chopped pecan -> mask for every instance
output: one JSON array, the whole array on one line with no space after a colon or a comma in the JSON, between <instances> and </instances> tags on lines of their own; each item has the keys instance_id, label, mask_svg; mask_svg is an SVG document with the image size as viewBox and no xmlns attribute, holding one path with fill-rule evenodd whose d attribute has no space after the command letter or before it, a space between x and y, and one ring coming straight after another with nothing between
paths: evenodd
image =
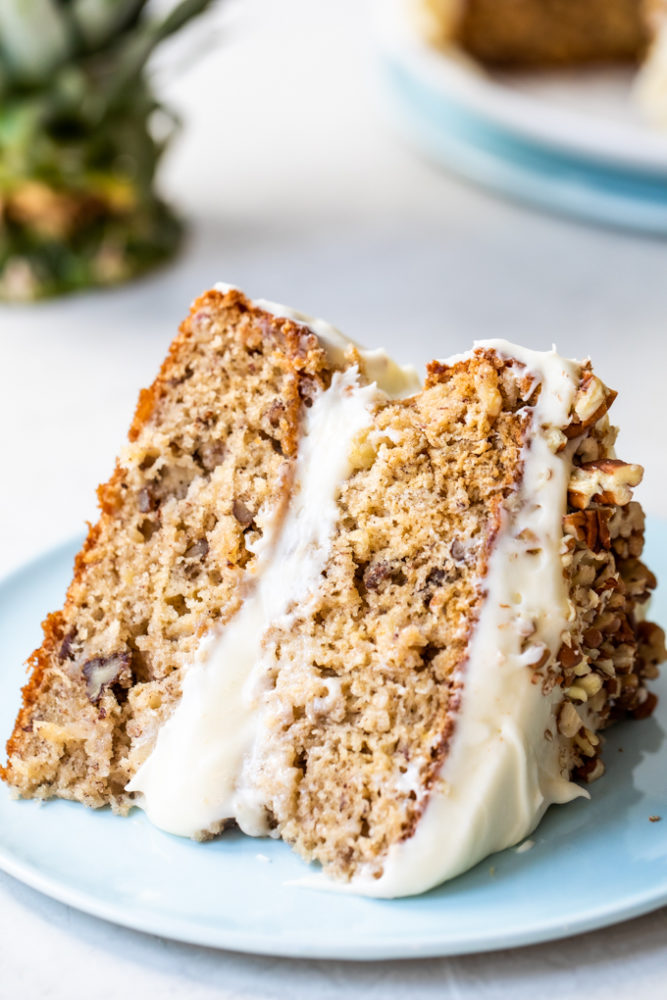
<instances>
[{"instance_id":1,"label":"chopped pecan","mask_svg":"<svg viewBox=\"0 0 667 1000\"><path fill-rule=\"evenodd\" d=\"M579 510L584 510L593 502L623 506L632 499L632 487L638 485L641 480L643 471L641 466L614 459L602 459L596 461L585 463L573 470L568 489L568 500L571 506Z\"/></svg>"},{"instance_id":2,"label":"chopped pecan","mask_svg":"<svg viewBox=\"0 0 667 1000\"><path fill-rule=\"evenodd\" d=\"M589 698L594 697L601 689L603 685L602 678L596 673L592 672L578 679L578 685L583 688Z\"/></svg>"},{"instance_id":3,"label":"chopped pecan","mask_svg":"<svg viewBox=\"0 0 667 1000\"><path fill-rule=\"evenodd\" d=\"M611 543L609 524L611 509L602 507L598 509L578 510L565 516L563 522L564 534L573 536L579 541L584 542L587 548L596 553L602 549L609 550Z\"/></svg>"},{"instance_id":4,"label":"chopped pecan","mask_svg":"<svg viewBox=\"0 0 667 1000\"><path fill-rule=\"evenodd\" d=\"M590 757L575 770L575 776L589 783L595 781L605 773L605 767L604 763L600 757Z\"/></svg>"},{"instance_id":5,"label":"chopped pecan","mask_svg":"<svg viewBox=\"0 0 667 1000\"><path fill-rule=\"evenodd\" d=\"M267 418L270 425L275 428L278 427L285 413L285 404L276 398L271 404L266 413Z\"/></svg>"},{"instance_id":6,"label":"chopped pecan","mask_svg":"<svg viewBox=\"0 0 667 1000\"><path fill-rule=\"evenodd\" d=\"M77 634L77 630L74 626L64 637L58 653L58 659L62 662L68 659L73 659L74 657L72 646Z\"/></svg>"},{"instance_id":7,"label":"chopped pecan","mask_svg":"<svg viewBox=\"0 0 667 1000\"><path fill-rule=\"evenodd\" d=\"M209 441L202 444L197 450L195 455L206 472L211 472L223 462L226 452L225 444L221 441Z\"/></svg>"},{"instance_id":8,"label":"chopped pecan","mask_svg":"<svg viewBox=\"0 0 667 1000\"><path fill-rule=\"evenodd\" d=\"M646 697L632 713L633 719L644 719L649 717L653 713L658 701L657 695L652 692L646 692Z\"/></svg>"},{"instance_id":9,"label":"chopped pecan","mask_svg":"<svg viewBox=\"0 0 667 1000\"><path fill-rule=\"evenodd\" d=\"M234 499L232 507L232 513L236 520L244 527L249 526L253 521L255 515L249 509L241 499Z\"/></svg>"},{"instance_id":10,"label":"chopped pecan","mask_svg":"<svg viewBox=\"0 0 667 1000\"><path fill-rule=\"evenodd\" d=\"M153 510L154 510L157 504L151 488L148 486L144 486L139 492L137 502L139 511L142 513L148 513Z\"/></svg>"},{"instance_id":11,"label":"chopped pecan","mask_svg":"<svg viewBox=\"0 0 667 1000\"><path fill-rule=\"evenodd\" d=\"M131 683L131 655L127 652L114 654L106 657L95 657L85 662L81 669L86 681L86 692L89 699L93 704L97 703L105 690L115 684L127 689Z\"/></svg>"},{"instance_id":12,"label":"chopped pecan","mask_svg":"<svg viewBox=\"0 0 667 1000\"><path fill-rule=\"evenodd\" d=\"M564 700L559 711L557 721L558 731L567 738L573 738L579 731L583 724L581 718L571 702Z\"/></svg>"},{"instance_id":13,"label":"chopped pecan","mask_svg":"<svg viewBox=\"0 0 667 1000\"><path fill-rule=\"evenodd\" d=\"M558 660L564 669L570 669L577 665L582 659L582 654L580 649L576 645L572 646L563 643L560 648L557 655Z\"/></svg>"},{"instance_id":14,"label":"chopped pecan","mask_svg":"<svg viewBox=\"0 0 667 1000\"><path fill-rule=\"evenodd\" d=\"M634 558L630 558L622 561L620 568L621 577L627 594L639 601L645 600L650 590L654 589L657 583L655 575L639 560Z\"/></svg>"},{"instance_id":15,"label":"chopped pecan","mask_svg":"<svg viewBox=\"0 0 667 1000\"><path fill-rule=\"evenodd\" d=\"M597 521L599 546L608 551L611 547L611 538L609 526L609 522L613 513L613 509L602 507L595 510Z\"/></svg>"},{"instance_id":16,"label":"chopped pecan","mask_svg":"<svg viewBox=\"0 0 667 1000\"><path fill-rule=\"evenodd\" d=\"M392 582L400 585L406 583L406 578L402 566L399 562L383 560L378 560L367 567L363 575L363 582L366 589L371 591L380 589L385 582ZM444 576L443 570L436 569L431 571L427 580L427 584L432 576L439 574L439 578L436 582L440 582Z\"/></svg>"},{"instance_id":17,"label":"chopped pecan","mask_svg":"<svg viewBox=\"0 0 667 1000\"><path fill-rule=\"evenodd\" d=\"M603 639L603 635L599 628L589 627L583 634L582 638L585 646L589 649L597 649L601 646Z\"/></svg>"},{"instance_id":18,"label":"chopped pecan","mask_svg":"<svg viewBox=\"0 0 667 1000\"><path fill-rule=\"evenodd\" d=\"M617 393L604 385L601 380L588 369L583 374L574 403L574 411L573 418L569 426L563 429L567 438L572 438L582 434L604 416L616 398Z\"/></svg>"},{"instance_id":19,"label":"chopped pecan","mask_svg":"<svg viewBox=\"0 0 667 1000\"><path fill-rule=\"evenodd\" d=\"M209 544L206 538L201 538L189 546L184 554L184 558L189 560L204 559L209 550Z\"/></svg>"},{"instance_id":20,"label":"chopped pecan","mask_svg":"<svg viewBox=\"0 0 667 1000\"><path fill-rule=\"evenodd\" d=\"M637 637L639 645L638 655L641 659L642 664L648 664L656 666L664 661L667 657L667 652L665 648L665 633L661 627L649 621L641 621L637 627Z\"/></svg>"}]
</instances>

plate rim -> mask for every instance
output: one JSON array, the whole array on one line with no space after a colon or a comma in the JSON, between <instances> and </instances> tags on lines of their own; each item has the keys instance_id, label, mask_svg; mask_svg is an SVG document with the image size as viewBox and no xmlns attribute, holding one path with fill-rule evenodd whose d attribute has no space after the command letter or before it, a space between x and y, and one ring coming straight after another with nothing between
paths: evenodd
<instances>
[{"instance_id":1,"label":"plate rim","mask_svg":"<svg viewBox=\"0 0 667 1000\"><path fill-rule=\"evenodd\" d=\"M568 108L557 108L535 96L508 88L478 67L473 60L453 48L451 53L432 46L420 36L408 8L415 0L373 0L373 16L380 49L385 55L400 62L442 96L486 123L529 143L602 166L630 169L639 174L667 175L667 135L656 129L627 126L617 122L597 119Z\"/></svg>"},{"instance_id":2,"label":"plate rim","mask_svg":"<svg viewBox=\"0 0 667 1000\"><path fill-rule=\"evenodd\" d=\"M427 158L460 178L518 203L579 222L660 238L667 234L667 184L653 174L624 174L595 163L566 157L561 151L551 151L483 122L429 87L424 78L411 75L409 68L386 55L382 68L386 91L385 112L388 125Z\"/></svg>"},{"instance_id":3,"label":"plate rim","mask_svg":"<svg viewBox=\"0 0 667 1000\"><path fill-rule=\"evenodd\" d=\"M198 925L172 916L162 917L155 911L124 909L120 903L105 902L84 891L63 886L55 879L41 873L34 866L11 859L0 846L0 870L30 888L79 911L125 928L189 944L249 954L302 959L376 962L390 960L405 961L421 958L452 957L458 955L484 953L548 943L603 929L652 912L667 904L667 883L656 894L639 893L619 910L610 904L590 909L556 930L545 921L536 927L488 933L481 939L472 938L444 940L436 935L425 937L418 943L406 949L405 941L398 935L387 937L380 943L352 942L347 938L311 938L300 931L297 941L292 934L283 938L257 932L225 928L218 930L207 924ZM382 900L385 905L396 901Z\"/></svg>"},{"instance_id":4,"label":"plate rim","mask_svg":"<svg viewBox=\"0 0 667 1000\"><path fill-rule=\"evenodd\" d=\"M0 870L28 887L91 916L137 931L191 944L250 954L309 959L357 961L407 960L489 952L556 941L611 926L656 910L667 904L667 880L625 895L621 906L609 900L586 909L557 926L547 918L525 920L511 930L485 928L482 937L471 935L446 939L436 931L422 935L418 942L407 942L396 932L383 936L382 941L352 940L340 934L317 937L300 929L279 936L260 930L214 926L209 919L202 924L138 903L131 909L121 901L99 896L63 881L44 870L44 865L29 862L0 841ZM9 586L38 572L43 564L63 561L79 549L83 535L78 535L49 549L0 577L0 592ZM80 816L93 818L98 811L89 811L78 803L55 799L60 807L82 810ZM667 533L667 518L648 516L648 528ZM402 900L368 900L383 909Z\"/></svg>"}]
</instances>

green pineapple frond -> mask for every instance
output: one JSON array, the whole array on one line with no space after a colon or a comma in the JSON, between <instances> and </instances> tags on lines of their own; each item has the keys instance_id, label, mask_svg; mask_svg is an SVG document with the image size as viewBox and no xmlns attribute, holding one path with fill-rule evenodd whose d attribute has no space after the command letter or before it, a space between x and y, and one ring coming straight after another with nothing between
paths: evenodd
<instances>
[{"instance_id":1,"label":"green pineapple frond","mask_svg":"<svg viewBox=\"0 0 667 1000\"><path fill-rule=\"evenodd\" d=\"M92 49L105 45L122 31L127 31L135 22L148 0L70 0L70 18L86 47Z\"/></svg>"},{"instance_id":2,"label":"green pineapple frond","mask_svg":"<svg viewBox=\"0 0 667 1000\"><path fill-rule=\"evenodd\" d=\"M156 111L175 128L175 121L153 96L146 70L149 58L160 43L213 5L216 0L177 0L165 14L153 15L147 0L0 0L0 297L33 297L63 289L120 280L170 255L179 240L180 226L154 191L155 171L170 137L169 131L154 136L151 123ZM7 278L19 274L15 295Z\"/></svg>"},{"instance_id":3,"label":"green pineapple frond","mask_svg":"<svg viewBox=\"0 0 667 1000\"><path fill-rule=\"evenodd\" d=\"M0 5L0 49L6 85L11 81L19 84L32 83L43 79L71 55L71 39L68 24L61 7L55 0L1 0Z\"/></svg>"},{"instance_id":4,"label":"green pineapple frond","mask_svg":"<svg viewBox=\"0 0 667 1000\"><path fill-rule=\"evenodd\" d=\"M122 96L143 70L149 58L160 43L178 31L189 21L203 12L211 6L213 0L181 0L162 20L148 20L138 25L124 49L119 55L110 86L108 97L110 103Z\"/></svg>"}]
</instances>

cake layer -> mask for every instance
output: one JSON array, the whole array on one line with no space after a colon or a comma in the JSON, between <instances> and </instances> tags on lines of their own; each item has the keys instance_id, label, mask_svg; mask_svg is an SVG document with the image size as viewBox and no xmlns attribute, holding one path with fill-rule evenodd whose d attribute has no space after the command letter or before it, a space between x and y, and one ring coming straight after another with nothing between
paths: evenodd
<instances>
[{"instance_id":1,"label":"cake layer","mask_svg":"<svg viewBox=\"0 0 667 1000\"><path fill-rule=\"evenodd\" d=\"M400 896L422 892L470 868L487 855L515 844L532 832L549 805L588 795L584 789L570 781L558 734L555 707L563 698L558 684L546 692L536 680L536 669L548 669L554 662L570 624L569 592L562 565L563 521L576 439L559 452L561 430L569 423L581 377L580 366L553 353L532 352L501 341L487 341L482 348L525 370L534 401L521 458L521 476L511 503L503 505L484 583L484 600L457 678L461 693L450 749L424 797L423 813L413 834L390 846L380 874L362 872L350 883L353 890L376 896Z\"/></svg>"},{"instance_id":2,"label":"cake layer","mask_svg":"<svg viewBox=\"0 0 667 1000\"><path fill-rule=\"evenodd\" d=\"M215 621L229 621L241 604L246 579L252 573L268 519L287 502L305 403L331 380L335 366L308 328L254 307L237 290L209 292L195 303L152 388L141 393L128 444L110 481L98 490L102 514L77 559L65 606L46 620L44 643L29 662L33 674L24 692L24 704L8 747L8 763L3 775L22 795L75 797L92 806L112 802L116 808L127 809L126 783L149 752L158 730L180 697L183 668L191 660L204 632Z\"/></svg>"}]
</instances>

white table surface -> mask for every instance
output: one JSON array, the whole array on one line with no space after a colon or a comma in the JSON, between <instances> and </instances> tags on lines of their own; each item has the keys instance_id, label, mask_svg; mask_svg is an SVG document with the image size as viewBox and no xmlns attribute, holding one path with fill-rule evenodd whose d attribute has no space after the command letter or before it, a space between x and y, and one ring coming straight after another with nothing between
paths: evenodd
<instances>
[{"instance_id":1,"label":"white table surface","mask_svg":"<svg viewBox=\"0 0 667 1000\"><path fill-rule=\"evenodd\" d=\"M0 308L1 575L80 530L84 519L95 517L94 485L109 475L141 385L149 383L191 299L217 280L232 281L256 296L278 300L329 319L355 338L419 364L468 347L474 338L499 336L572 355L591 354L603 379L621 391L613 413L623 427L618 453L648 467L639 495L650 513L667 516L667 466L662 438L667 360L667 249L663 243L578 226L497 201L448 177L404 147L383 123L373 85L373 65L363 7L357 0L317 3L307 0L243 0L217 50L196 57L188 73L168 82L167 91L188 122L165 170L165 186L192 221L191 239L179 261L166 271L118 291L26 307ZM178 944L122 929L63 907L0 873L0 1000L18 996L67 1000L132 996L168 998L413 998L574 998L667 996L667 910L604 931L558 943L484 956L370 965L248 957Z\"/></svg>"}]
</instances>

